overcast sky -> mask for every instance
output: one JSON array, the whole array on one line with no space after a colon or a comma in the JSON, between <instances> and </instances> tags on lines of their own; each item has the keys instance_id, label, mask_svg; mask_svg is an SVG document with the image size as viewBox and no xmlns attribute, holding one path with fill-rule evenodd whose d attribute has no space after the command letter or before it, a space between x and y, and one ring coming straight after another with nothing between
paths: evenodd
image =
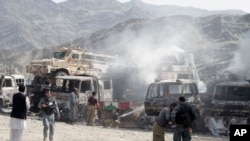
<instances>
[{"instance_id":1,"label":"overcast sky","mask_svg":"<svg viewBox=\"0 0 250 141\"><path fill-rule=\"evenodd\" d=\"M229 9L242 10L246 12L250 13L250 0L140 0L146 3L148 3L158 5L166 4L169 5L186 6L210 10L227 10ZM119 0L117 1L124 2L131 1L129 0ZM56 1L66 1L64 0L53 0Z\"/></svg>"}]
</instances>

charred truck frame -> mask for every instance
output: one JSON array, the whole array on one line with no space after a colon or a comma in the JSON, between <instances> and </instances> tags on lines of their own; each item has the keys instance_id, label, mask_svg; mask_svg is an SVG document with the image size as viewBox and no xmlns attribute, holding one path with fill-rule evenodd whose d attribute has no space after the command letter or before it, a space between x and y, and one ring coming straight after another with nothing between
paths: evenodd
<instances>
[{"instance_id":1,"label":"charred truck frame","mask_svg":"<svg viewBox=\"0 0 250 141\"><path fill-rule=\"evenodd\" d=\"M10 75L1 75L0 82L0 112L5 113L10 113L11 111L12 105L11 101L12 95L18 91L17 85L14 77Z\"/></svg>"},{"instance_id":2,"label":"charred truck frame","mask_svg":"<svg viewBox=\"0 0 250 141\"><path fill-rule=\"evenodd\" d=\"M205 121L206 125L212 134L216 136L221 135L228 135L229 131L230 124L250 124L250 86L249 82L246 81L242 82L225 82L217 84L214 90L214 92L212 98L211 106L207 108L206 106L204 109L204 114L206 122Z\"/></svg>"},{"instance_id":3,"label":"charred truck frame","mask_svg":"<svg viewBox=\"0 0 250 141\"><path fill-rule=\"evenodd\" d=\"M164 81L155 82L151 83L148 88L147 95L144 103L145 111L147 115L153 117L157 117L162 108L169 106L172 103L177 101L180 96L184 96L186 98L186 102L190 103L195 109L198 118L193 124L193 130L196 132L201 132L201 127L204 127L203 118L200 113L201 109L202 103L200 99L199 92L197 86L195 82L191 80L175 80L177 81L171 80L162 80ZM173 125L169 125L168 128L169 128Z\"/></svg>"}]
</instances>

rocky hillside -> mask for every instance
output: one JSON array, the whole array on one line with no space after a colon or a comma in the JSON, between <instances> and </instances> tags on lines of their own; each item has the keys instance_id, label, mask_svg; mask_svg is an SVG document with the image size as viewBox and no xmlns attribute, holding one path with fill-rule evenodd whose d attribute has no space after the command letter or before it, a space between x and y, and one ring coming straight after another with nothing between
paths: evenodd
<instances>
[{"instance_id":1,"label":"rocky hillside","mask_svg":"<svg viewBox=\"0 0 250 141\"><path fill-rule=\"evenodd\" d=\"M25 72L25 66L31 59L38 59L50 57L51 47L56 46L83 47L93 51L110 53L119 55L119 63L126 64L139 65L142 69L146 69L153 64L159 53L168 53L170 47L177 47L184 51L193 53L202 79L207 79L217 71L221 71L228 67L233 68L230 64L238 54L247 50L246 43L249 37L250 21L250 15L238 10L228 11L209 11L187 7L165 6L155 6L136 0L126 3L120 3L115 0L69 0L65 2L57 4L49 0L44 0L40 1L34 0L8 0L4 1L0 1L0 41L1 57L0 59L2 68L9 66L17 68L18 72Z\"/></svg>"}]
</instances>

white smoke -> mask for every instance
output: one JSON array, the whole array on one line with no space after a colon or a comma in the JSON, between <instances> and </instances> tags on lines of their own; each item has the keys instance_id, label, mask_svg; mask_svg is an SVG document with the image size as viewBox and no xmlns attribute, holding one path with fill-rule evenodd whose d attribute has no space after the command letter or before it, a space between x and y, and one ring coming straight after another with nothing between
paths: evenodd
<instances>
[{"instance_id":1,"label":"white smoke","mask_svg":"<svg viewBox=\"0 0 250 141\"><path fill-rule=\"evenodd\" d=\"M136 60L137 66L141 72L140 74L143 79L147 82L151 82L155 80L157 76L156 72L155 71L159 64L160 65L164 60L164 58L178 52L183 52L183 50L175 46L169 46L156 48L152 48L144 46L144 48L143 49L139 47L135 47L131 53L131 58L134 60ZM138 55L139 54L141 55Z\"/></svg>"},{"instance_id":2,"label":"white smoke","mask_svg":"<svg viewBox=\"0 0 250 141\"><path fill-rule=\"evenodd\" d=\"M248 32L241 41L239 45L240 45L240 49L236 53L230 64L229 68L227 70L236 75L240 80L244 80L246 76L247 72L248 74L250 70L250 62L249 64L250 57L249 52L250 54L250 32Z\"/></svg>"},{"instance_id":3,"label":"white smoke","mask_svg":"<svg viewBox=\"0 0 250 141\"><path fill-rule=\"evenodd\" d=\"M131 31L128 30L121 33L119 36L121 39L117 41L119 46L123 46L124 53L123 51L124 59L120 60L119 64L127 64L132 62L134 66L138 68L140 73L140 77L144 79L148 83L152 82L157 78L156 69L159 64L164 62L164 60L167 56L182 52L187 52L182 49L190 51L195 46L196 42L200 41L201 36L200 35L196 28L191 25L185 25L185 27L177 27L179 28L168 26L162 28L148 27L139 32Z\"/></svg>"}]
</instances>

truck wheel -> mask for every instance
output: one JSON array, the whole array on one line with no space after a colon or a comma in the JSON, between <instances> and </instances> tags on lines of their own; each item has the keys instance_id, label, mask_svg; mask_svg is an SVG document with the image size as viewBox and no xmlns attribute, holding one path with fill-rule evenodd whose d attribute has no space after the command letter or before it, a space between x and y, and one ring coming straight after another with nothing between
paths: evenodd
<instances>
[{"instance_id":1,"label":"truck wheel","mask_svg":"<svg viewBox=\"0 0 250 141\"><path fill-rule=\"evenodd\" d=\"M69 75L65 72L63 71L59 71L55 73L55 77L58 76L65 76Z\"/></svg>"},{"instance_id":2,"label":"truck wheel","mask_svg":"<svg viewBox=\"0 0 250 141\"><path fill-rule=\"evenodd\" d=\"M9 114L11 113L12 109L13 108L5 108L3 102L2 98L1 100L0 98L0 113Z\"/></svg>"}]
</instances>

